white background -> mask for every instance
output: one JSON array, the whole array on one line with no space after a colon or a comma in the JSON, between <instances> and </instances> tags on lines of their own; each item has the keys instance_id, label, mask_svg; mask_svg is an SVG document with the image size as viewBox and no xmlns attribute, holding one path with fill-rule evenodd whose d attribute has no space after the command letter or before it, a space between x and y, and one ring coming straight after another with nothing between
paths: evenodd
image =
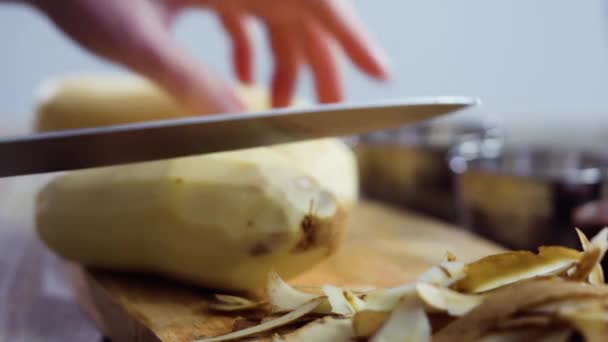
<instances>
[{"instance_id":1,"label":"white background","mask_svg":"<svg viewBox=\"0 0 608 342\"><path fill-rule=\"evenodd\" d=\"M608 5L598 0L457 0L406 0L353 0L362 17L382 46L388 51L395 77L390 85L381 85L362 76L350 64L344 67L349 101L362 101L420 95L474 95L482 98L484 106L470 113L498 115L517 139L545 143L590 146L608 138ZM14 5L0 5L0 127L27 122L30 118L33 91L44 78L81 71L126 72L84 52L64 37L43 17L27 8ZM203 61L232 78L226 41L213 16L200 12L192 12L181 17L175 31L183 45ZM256 80L267 82L271 62L260 30ZM300 96L313 96L309 78L305 77L299 88Z\"/></svg>"}]
</instances>

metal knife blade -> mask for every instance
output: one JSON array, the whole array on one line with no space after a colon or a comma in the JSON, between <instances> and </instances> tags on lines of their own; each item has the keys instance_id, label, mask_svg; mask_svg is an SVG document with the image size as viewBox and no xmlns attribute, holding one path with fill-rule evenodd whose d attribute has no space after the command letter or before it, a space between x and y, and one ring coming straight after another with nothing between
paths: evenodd
<instances>
[{"instance_id":1,"label":"metal knife blade","mask_svg":"<svg viewBox=\"0 0 608 342\"><path fill-rule=\"evenodd\" d=\"M102 127L52 132L0 139L0 177L60 171L147 161L270 145L324 137L353 135L372 131L399 127L429 119L479 103L477 99L466 97L429 97L425 98L413 98L400 101L361 105L326 105L304 109L282 109L251 113L215 115Z\"/></svg>"}]
</instances>

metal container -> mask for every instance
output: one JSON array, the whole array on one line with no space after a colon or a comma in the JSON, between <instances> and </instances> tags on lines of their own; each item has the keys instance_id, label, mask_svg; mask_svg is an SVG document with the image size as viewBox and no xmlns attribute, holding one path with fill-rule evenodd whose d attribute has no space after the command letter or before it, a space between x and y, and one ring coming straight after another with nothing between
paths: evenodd
<instances>
[{"instance_id":1,"label":"metal container","mask_svg":"<svg viewBox=\"0 0 608 342\"><path fill-rule=\"evenodd\" d=\"M460 210L459 218L460 224L478 234L511 248L524 249L532 249L544 244L559 244L578 248L579 244L574 230L573 211L582 204L602 197L605 169L608 165L608 156L578 151L572 151L542 147L525 147L507 146L479 139L458 144L450 153L450 168L455 173Z\"/></svg>"},{"instance_id":2,"label":"metal container","mask_svg":"<svg viewBox=\"0 0 608 342\"><path fill-rule=\"evenodd\" d=\"M387 131L361 136L354 145L360 167L361 190L365 197L386 202L451 222L457 219L457 206L454 199L454 189L451 172L448 163L449 151L453 145L463 141L501 135L493 124L476 121L468 121L455 123L425 123L396 130Z\"/></svg>"}]
</instances>

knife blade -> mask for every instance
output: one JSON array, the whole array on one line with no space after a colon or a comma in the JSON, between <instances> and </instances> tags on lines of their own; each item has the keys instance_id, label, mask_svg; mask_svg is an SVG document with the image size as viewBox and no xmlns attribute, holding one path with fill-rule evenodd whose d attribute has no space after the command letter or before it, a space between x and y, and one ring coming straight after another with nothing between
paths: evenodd
<instances>
[{"instance_id":1,"label":"knife blade","mask_svg":"<svg viewBox=\"0 0 608 342\"><path fill-rule=\"evenodd\" d=\"M478 99L467 97L427 97L406 99L401 101L366 104L344 104L324 105L311 108L297 109L289 108L250 113L213 115L71 130L43 133L0 139L0 177L62 171L156 160L271 145L324 137L353 135L408 125L462 109L479 103Z\"/></svg>"}]
</instances>

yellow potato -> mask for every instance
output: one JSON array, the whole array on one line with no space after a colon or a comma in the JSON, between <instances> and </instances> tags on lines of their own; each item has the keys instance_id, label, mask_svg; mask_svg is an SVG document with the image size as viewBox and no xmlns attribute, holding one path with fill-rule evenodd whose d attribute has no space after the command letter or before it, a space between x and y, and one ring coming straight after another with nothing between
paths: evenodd
<instances>
[{"instance_id":1,"label":"yellow potato","mask_svg":"<svg viewBox=\"0 0 608 342\"><path fill-rule=\"evenodd\" d=\"M71 172L56 178L41 191L38 197L36 219L39 236L54 251L66 258L83 264L121 270L159 273L209 287L234 290L250 290L262 286L270 269L275 268L284 278L294 276L312 267L332 254L337 247L344 230L347 211L358 198L356 160L350 149L338 139L321 139L284 145ZM86 127L180 116L179 108L156 88L139 79L120 79L87 77L56 81L54 85L47 85L47 95L41 103L37 121L38 130L51 130ZM251 109L261 109L267 102L266 93L258 88L239 88Z\"/></svg>"}]
</instances>

